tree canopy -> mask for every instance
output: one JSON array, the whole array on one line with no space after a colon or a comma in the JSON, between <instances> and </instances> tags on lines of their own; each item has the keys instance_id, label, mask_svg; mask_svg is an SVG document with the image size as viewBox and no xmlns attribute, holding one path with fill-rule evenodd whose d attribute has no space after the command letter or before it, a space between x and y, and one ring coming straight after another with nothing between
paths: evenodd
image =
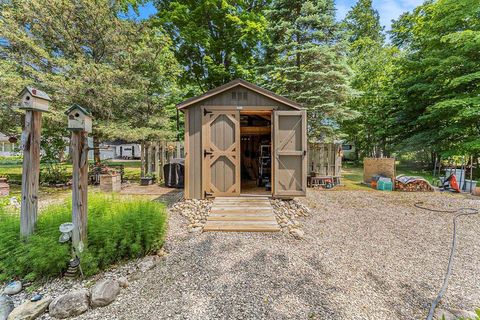
<instances>
[{"instance_id":1,"label":"tree canopy","mask_svg":"<svg viewBox=\"0 0 480 320\"><path fill-rule=\"evenodd\" d=\"M107 139L142 141L177 136L175 103L239 77L254 82L300 103L308 110L308 129L311 140L329 141L339 139L354 143L361 155L379 156L412 151L420 151L438 155L479 154L480 148L480 88L480 3L469 0L436 0L428 1L393 21L388 37L370 0L357 0L342 22L336 19L334 0L243 0L239 1L189 0L153 0L158 12L148 19L131 19L126 12L136 11L144 1L127 0L95 1L30 0L26 1L2 1L0 5L0 131L9 134L19 134L22 116L13 110L19 90L26 85L33 85L48 92L53 97L52 112L46 116L47 134L61 137L68 134L58 129L65 126L62 111L72 103L77 103L91 110L95 118L94 135L97 142Z\"/></svg>"},{"instance_id":2,"label":"tree canopy","mask_svg":"<svg viewBox=\"0 0 480 320\"><path fill-rule=\"evenodd\" d=\"M126 1L87 1L36 0L28 2L16 1L2 3L0 18L0 38L4 39L4 45L0 46L0 55L8 59L10 69L14 68L18 71L17 75L23 80L22 84L28 83L43 89L53 97L52 109L53 113L48 115L51 124L58 128L65 127L62 111L68 106L76 103L90 110L95 118L94 135L95 140L110 138L121 138L129 140L141 140L170 134L164 129L162 114L166 105L173 102L169 98L176 85L175 81L180 69L170 49L171 41L161 28L152 26L150 21L138 22L122 18L121 14L126 8ZM19 81L9 86L9 90L19 92Z\"/></svg>"}]
</instances>

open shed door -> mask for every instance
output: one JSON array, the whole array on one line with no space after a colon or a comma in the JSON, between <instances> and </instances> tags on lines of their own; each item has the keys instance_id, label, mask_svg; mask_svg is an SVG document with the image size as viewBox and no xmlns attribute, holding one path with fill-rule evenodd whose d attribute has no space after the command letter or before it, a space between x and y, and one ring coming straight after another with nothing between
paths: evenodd
<instances>
[{"instance_id":1,"label":"open shed door","mask_svg":"<svg viewBox=\"0 0 480 320\"><path fill-rule=\"evenodd\" d=\"M306 111L273 111L274 121L274 130L273 134L274 138L274 156L273 195L277 197L287 197L306 196L306 190L307 162Z\"/></svg>"},{"instance_id":2,"label":"open shed door","mask_svg":"<svg viewBox=\"0 0 480 320\"><path fill-rule=\"evenodd\" d=\"M202 179L203 183L204 197L231 196L239 196L241 183L240 178L240 115L238 110L234 109L222 109L204 106L202 109L202 132L203 160Z\"/></svg>"}]
</instances>

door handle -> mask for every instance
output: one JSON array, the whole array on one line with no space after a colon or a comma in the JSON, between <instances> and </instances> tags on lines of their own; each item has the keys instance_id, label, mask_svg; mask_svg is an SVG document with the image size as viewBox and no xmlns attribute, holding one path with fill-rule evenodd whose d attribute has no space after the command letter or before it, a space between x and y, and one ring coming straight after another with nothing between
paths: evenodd
<instances>
[{"instance_id":1,"label":"door handle","mask_svg":"<svg viewBox=\"0 0 480 320\"><path fill-rule=\"evenodd\" d=\"M214 152L208 151L205 149L204 150L204 157L206 157L208 155L212 155L213 153Z\"/></svg>"},{"instance_id":2,"label":"door handle","mask_svg":"<svg viewBox=\"0 0 480 320\"><path fill-rule=\"evenodd\" d=\"M305 149L303 152L303 156L306 156L307 152Z\"/></svg>"}]
</instances>

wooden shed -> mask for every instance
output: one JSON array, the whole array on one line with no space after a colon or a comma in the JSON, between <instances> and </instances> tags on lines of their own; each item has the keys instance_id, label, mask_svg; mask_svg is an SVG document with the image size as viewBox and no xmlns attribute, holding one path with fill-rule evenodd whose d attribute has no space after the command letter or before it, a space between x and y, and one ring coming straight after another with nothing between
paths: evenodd
<instances>
[{"instance_id":1,"label":"wooden shed","mask_svg":"<svg viewBox=\"0 0 480 320\"><path fill-rule=\"evenodd\" d=\"M307 160L306 111L297 103L246 81L238 79L176 105L185 115L185 198L190 199L200 199L208 197L261 195L282 198L289 198L306 195Z\"/></svg>"}]
</instances>

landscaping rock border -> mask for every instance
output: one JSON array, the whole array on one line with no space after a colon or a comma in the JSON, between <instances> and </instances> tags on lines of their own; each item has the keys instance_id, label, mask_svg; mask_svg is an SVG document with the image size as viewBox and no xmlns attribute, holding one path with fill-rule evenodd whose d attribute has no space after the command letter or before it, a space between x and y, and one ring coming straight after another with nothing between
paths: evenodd
<instances>
[{"instance_id":1,"label":"landscaping rock border","mask_svg":"<svg viewBox=\"0 0 480 320\"><path fill-rule=\"evenodd\" d=\"M61 319L79 315L93 308L103 307L115 301L121 290L126 288L130 285L130 281L135 281L142 277L145 273L154 268L162 261L162 257L166 255L165 249L161 249L154 255L148 256L117 265L92 277L85 279L79 279L57 278L47 282L37 288L31 283L23 283L24 290L12 296L0 296L6 299L3 304L6 312L0 314L9 314L8 319L40 319L45 320L55 318ZM43 294L43 298L35 302L29 301L37 293Z\"/></svg>"},{"instance_id":2,"label":"landscaping rock border","mask_svg":"<svg viewBox=\"0 0 480 320\"><path fill-rule=\"evenodd\" d=\"M280 226L282 230L285 234L289 234L297 239L304 239L304 232L301 227L302 226L298 219L302 217L307 217L310 213L310 209L305 205L299 202L295 199L291 200L273 199L272 198L271 202L277 221Z\"/></svg>"},{"instance_id":3,"label":"landscaping rock border","mask_svg":"<svg viewBox=\"0 0 480 320\"><path fill-rule=\"evenodd\" d=\"M187 219L189 223L187 226L189 233L198 233L202 232L207 220L213 201L208 199L203 200L193 199L188 200L184 200L176 203L170 208L170 212L174 214L179 214Z\"/></svg>"},{"instance_id":4,"label":"landscaping rock border","mask_svg":"<svg viewBox=\"0 0 480 320\"><path fill-rule=\"evenodd\" d=\"M53 299L49 297L45 297L40 300L34 302L30 301L25 302L11 311L7 319L12 320L35 319L42 315L47 309L49 305L52 300Z\"/></svg>"},{"instance_id":5,"label":"landscaping rock border","mask_svg":"<svg viewBox=\"0 0 480 320\"><path fill-rule=\"evenodd\" d=\"M0 295L0 320L5 320L7 319L9 314L13 311L14 307L14 305L13 301L11 297L6 295Z\"/></svg>"}]
</instances>

